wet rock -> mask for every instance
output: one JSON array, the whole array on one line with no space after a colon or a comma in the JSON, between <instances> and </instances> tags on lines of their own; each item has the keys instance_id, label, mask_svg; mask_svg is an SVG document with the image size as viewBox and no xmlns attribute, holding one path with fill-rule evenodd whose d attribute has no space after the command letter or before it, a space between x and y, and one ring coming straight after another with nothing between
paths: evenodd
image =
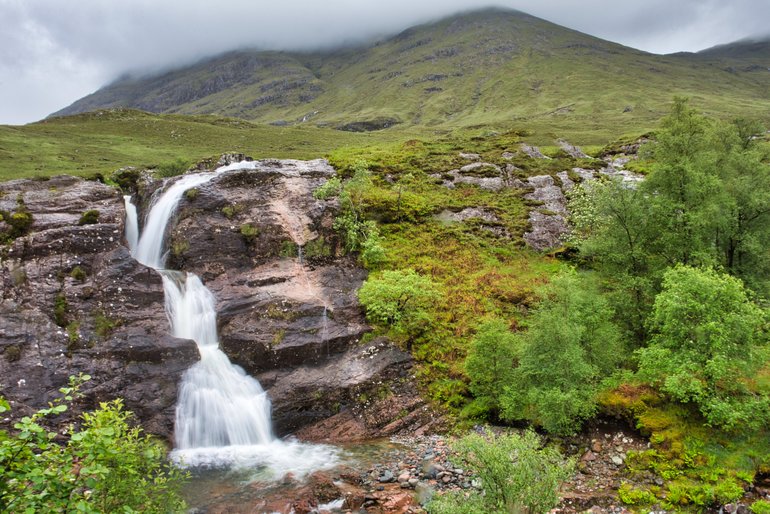
<instances>
[{"instance_id":1,"label":"wet rock","mask_svg":"<svg viewBox=\"0 0 770 514\"><path fill-rule=\"evenodd\" d=\"M172 433L178 382L182 373L199 358L194 342L169 337L160 276L135 262L123 244L123 199L119 192L100 183L69 177L55 177L47 181L19 180L0 184L0 210L8 207L3 203L21 198L34 219L30 234L14 240L6 255L0 258L0 281L3 285L0 300L0 352L0 391L14 403L13 416L19 416L41 407L58 395L58 388L66 384L68 376L84 372L93 377L83 388L86 397L68 416L77 416L79 409L93 408L100 402L122 397L148 432L165 437ZM97 223L80 226L83 211L99 211Z\"/></svg>"}]
</instances>

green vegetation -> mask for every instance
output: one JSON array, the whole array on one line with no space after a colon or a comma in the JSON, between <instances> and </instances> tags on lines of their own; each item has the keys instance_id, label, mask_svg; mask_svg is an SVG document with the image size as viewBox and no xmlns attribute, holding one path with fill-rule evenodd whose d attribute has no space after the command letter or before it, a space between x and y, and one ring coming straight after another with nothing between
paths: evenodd
<instances>
[{"instance_id":1,"label":"green vegetation","mask_svg":"<svg viewBox=\"0 0 770 514\"><path fill-rule=\"evenodd\" d=\"M76 266L71 270L70 275L73 279L78 281L80 282L84 281L87 276L87 274L83 268L79 266Z\"/></svg>"},{"instance_id":2,"label":"green vegetation","mask_svg":"<svg viewBox=\"0 0 770 514\"><path fill-rule=\"evenodd\" d=\"M28 210L24 202L23 197L19 196L16 201L17 205L16 209L12 212L0 210L0 244L4 244L12 241L18 237L25 235L29 230L34 220L32 215Z\"/></svg>"},{"instance_id":3,"label":"green vegetation","mask_svg":"<svg viewBox=\"0 0 770 514\"><path fill-rule=\"evenodd\" d=\"M534 432L528 431L521 435L515 434L501 436L472 434L466 436L454 443L453 447L461 466L470 470L481 480L483 494L477 491L465 496L462 491L445 493L434 498L428 506L430 514L457 514L538 513L547 512L558 504L560 484L572 474L574 463L563 459L560 453L552 448L541 448L541 440Z\"/></svg>"},{"instance_id":4,"label":"green vegetation","mask_svg":"<svg viewBox=\"0 0 770 514\"><path fill-rule=\"evenodd\" d=\"M240 226L240 232L244 239L247 244L251 244L258 237L260 232L258 227L250 223L246 223Z\"/></svg>"},{"instance_id":5,"label":"green vegetation","mask_svg":"<svg viewBox=\"0 0 770 514\"><path fill-rule=\"evenodd\" d=\"M431 329L431 320L428 314L428 307L438 300L440 296L438 287L428 278L418 274L413 270L385 271L379 276L368 279L358 292L359 300L366 310L367 317L371 322L390 327L394 334L406 339L406 348L411 349L413 340L419 337L425 332Z\"/></svg>"},{"instance_id":6,"label":"green vegetation","mask_svg":"<svg viewBox=\"0 0 770 514\"><path fill-rule=\"evenodd\" d=\"M177 159L157 165L155 172L155 175L160 178L167 178L177 176L185 173L192 163L182 158L177 158Z\"/></svg>"},{"instance_id":7,"label":"green vegetation","mask_svg":"<svg viewBox=\"0 0 770 514\"><path fill-rule=\"evenodd\" d=\"M81 422L63 427L60 433L46 428L52 419L68 410L82 383L91 378L86 375L70 378L70 386L60 389L63 395L32 415L24 417L14 425L15 433L0 431L0 466L4 477L0 484L0 508L5 512L129 512L165 513L185 508L178 491L186 475L165 461L165 449L160 443L143 434L141 429L130 425L131 413L124 410L121 399L101 404L97 410L83 414ZM9 411L9 405L0 397L0 414Z\"/></svg>"},{"instance_id":8,"label":"green vegetation","mask_svg":"<svg viewBox=\"0 0 770 514\"><path fill-rule=\"evenodd\" d=\"M79 220L78 225L87 225L94 224L98 223L98 219L100 214L98 210L88 210L82 214Z\"/></svg>"},{"instance_id":9,"label":"green vegetation","mask_svg":"<svg viewBox=\"0 0 770 514\"><path fill-rule=\"evenodd\" d=\"M595 289L572 273L565 273L554 278L542 294L542 300L530 318L528 330L521 336L518 365L513 368L501 400L503 418L511 420L527 419L555 434L571 434L580 429L583 421L592 417L597 411L597 392L602 381L614 371L624 354L620 331L612 322L613 314L607 303Z\"/></svg>"}]
</instances>

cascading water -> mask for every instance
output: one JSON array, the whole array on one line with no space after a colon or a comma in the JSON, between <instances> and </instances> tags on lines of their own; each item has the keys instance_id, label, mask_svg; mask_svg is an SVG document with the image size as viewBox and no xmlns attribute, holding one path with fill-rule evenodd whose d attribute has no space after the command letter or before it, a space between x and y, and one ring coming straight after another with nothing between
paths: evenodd
<instances>
[{"instance_id":1,"label":"cascading water","mask_svg":"<svg viewBox=\"0 0 770 514\"><path fill-rule=\"evenodd\" d=\"M167 225L185 190L205 184L219 174L239 167L252 168L251 163L236 163L211 172L186 175L176 181L156 198L146 218L142 235L138 238L138 220L135 206L126 198L126 237L135 260L157 270L163 280L166 310L174 336L195 340L202 358L184 374L180 387L176 413L175 439L176 445L171 458L185 465L236 466L264 466L276 476L290 471L299 474L332 466L337 460L336 451L328 446L300 444L276 439L271 430L269 399L257 380L247 375L241 367L232 364L220 349L216 328L215 298L195 274L164 269L163 241Z\"/></svg>"}]
</instances>

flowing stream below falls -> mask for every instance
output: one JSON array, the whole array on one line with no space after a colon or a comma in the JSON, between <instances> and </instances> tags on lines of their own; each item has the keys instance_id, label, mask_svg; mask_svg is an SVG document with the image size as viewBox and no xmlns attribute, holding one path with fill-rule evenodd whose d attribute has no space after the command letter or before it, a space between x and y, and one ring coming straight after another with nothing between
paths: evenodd
<instances>
[{"instance_id":1,"label":"flowing stream below falls","mask_svg":"<svg viewBox=\"0 0 770 514\"><path fill-rule=\"evenodd\" d=\"M289 473L299 477L316 470L332 468L340 461L340 451L332 446L307 444L275 438L271 428L270 400L258 381L246 374L242 368L231 363L228 357L220 350L216 322L216 302L213 295L195 274L165 269L164 235L183 194L188 189L205 184L220 174L250 165L244 162L221 167L215 171L185 175L160 189L154 195L140 234L137 210L130 197L124 197L126 208L126 237L132 256L139 262L156 270L162 276L165 298L165 307L173 336L194 340L200 353L200 361L185 372L179 388L175 424L175 447L171 454L173 461L187 467L223 468L258 471L260 479L277 479Z\"/></svg>"}]
</instances>

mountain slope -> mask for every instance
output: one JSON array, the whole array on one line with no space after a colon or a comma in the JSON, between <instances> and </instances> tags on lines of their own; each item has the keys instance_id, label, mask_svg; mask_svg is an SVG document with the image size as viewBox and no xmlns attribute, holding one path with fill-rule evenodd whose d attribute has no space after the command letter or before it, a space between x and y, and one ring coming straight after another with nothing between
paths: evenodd
<instances>
[{"instance_id":1,"label":"mountain slope","mask_svg":"<svg viewBox=\"0 0 770 514\"><path fill-rule=\"evenodd\" d=\"M369 46L316 53L296 53L243 51L230 53L153 77L122 79L54 114L63 116L99 108L126 106L155 112L187 114L216 114L278 124L306 122L355 130L383 128L395 124L433 126L490 124L545 117L568 117L572 123L622 123L624 118L656 120L675 94L690 96L705 109L718 114L747 113L770 108L770 96L762 75L718 65L700 55L657 56L592 37L516 11L490 9L462 14L413 28Z\"/></svg>"}]
</instances>

